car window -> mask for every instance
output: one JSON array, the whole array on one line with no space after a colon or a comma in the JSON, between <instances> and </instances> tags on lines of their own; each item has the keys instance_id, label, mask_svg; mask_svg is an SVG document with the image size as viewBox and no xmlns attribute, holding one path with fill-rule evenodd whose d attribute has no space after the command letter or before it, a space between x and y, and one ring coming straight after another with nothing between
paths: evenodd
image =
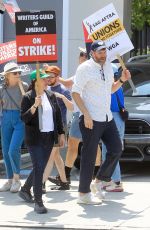
<instances>
[{"instance_id":1,"label":"car window","mask_svg":"<svg viewBox=\"0 0 150 230\"><path fill-rule=\"evenodd\" d=\"M150 96L150 81L146 81L148 82L144 82L140 84L139 84L136 86L137 94L133 94L133 92L131 88L129 88L129 89L125 91L124 95L127 96Z\"/></svg>"},{"instance_id":2,"label":"car window","mask_svg":"<svg viewBox=\"0 0 150 230\"><path fill-rule=\"evenodd\" d=\"M150 55L148 54L149 55L136 56L129 59L128 62L129 62L132 63L130 62L135 63L150 63Z\"/></svg>"},{"instance_id":3,"label":"car window","mask_svg":"<svg viewBox=\"0 0 150 230\"><path fill-rule=\"evenodd\" d=\"M132 80L136 88L137 92L137 94L133 94L133 91L128 81L123 87L124 91L124 95L127 96L146 96L150 95L150 67L148 68L136 67L132 66L128 68L130 71L132 78Z\"/></svg>"}]
</instances>

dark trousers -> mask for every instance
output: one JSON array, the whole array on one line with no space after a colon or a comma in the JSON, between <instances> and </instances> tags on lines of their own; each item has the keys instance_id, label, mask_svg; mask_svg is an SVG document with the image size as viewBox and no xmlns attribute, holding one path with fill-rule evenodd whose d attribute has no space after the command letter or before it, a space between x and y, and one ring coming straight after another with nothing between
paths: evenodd
<instances>
[{"instance_id":1,"label":"dark trousers","mask_svg":"<svg viewBox=\"0 0 150 230\"><path fill-rule=\"evenodd\" d=\"M101 166L97 174L96 178L102 181L110 181L111 179L112 174L117 164L122 152L122 146L118 131L115 123L113 119L109 122L101 122L93 121L94 125L93 124L93 129L91 130L85 127L84 122L84 118L82 115L80 118L80 128L82 135L83 142L83 146L81 156L80 177L79 192L86 193L90 192L90 183L91 183L94 170L98 143L99 143L100 139L103 141L106 146L107 150L106 159Z\"/></svg>"},{"instance_id":2,"label":"dark trousers","mask_svg":"<svg viewBox=\"0 0 150 230\"><path fill-rule=\"evenodd\" d=\"M28 146L28 149L30 153L33 166L33 168L24 185L23 188L24 189L28 191L30 191L31 187L33 186L34 197L37 202L42 200L42 187L43 173L50 156L54 143L54 132L51 132L47 133L41 133L41 138L40 142L36 145L32 146Z\"/></svg>"}]
</instances>

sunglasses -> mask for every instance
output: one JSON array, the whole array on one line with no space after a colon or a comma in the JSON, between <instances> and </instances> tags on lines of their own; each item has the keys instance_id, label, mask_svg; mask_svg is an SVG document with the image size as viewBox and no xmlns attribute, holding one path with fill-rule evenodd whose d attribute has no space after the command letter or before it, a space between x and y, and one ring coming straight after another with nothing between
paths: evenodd
<instances>
[{"instance_id":1,"label":"sunglasses","mask_svg":"<svg viewBox=\"0 0 150 230\"><path fill-rule=\"evenodd\" d=\"M17 75L17 74L21 75L21 72L12 72L13 75Z\"/></svg>"},{"instance_id":2,"label":"sunglasses","mask_svg":"<svg viewBox=\"0 0 150 230\"><path fill-rule=\"evenodd\" d=\"M100 70L101 79L104 81L105 81L105 76L103 68Z\"/></svg>"}]
</instances>

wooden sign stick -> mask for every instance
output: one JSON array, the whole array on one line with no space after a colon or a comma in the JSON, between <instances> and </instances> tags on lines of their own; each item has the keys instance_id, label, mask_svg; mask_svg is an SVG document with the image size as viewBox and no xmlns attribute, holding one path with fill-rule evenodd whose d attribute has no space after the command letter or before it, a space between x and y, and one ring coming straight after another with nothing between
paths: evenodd
<instances>
[{"instance_id":1,"label":"wooden sign stick","mask_svg":"<svg viewBox=\"0 0 150 230\"><path fill-rule=\"evenodd\" d=\"M40 66L38 62L36 64L36 77L37 79L35 87L36 93L37 96L41 96L42 91L41 90L41 86L40 71ZM41 131L43 127L42 122L42 106L38 106L38 110L39 122L39 128Z\"/></svg>"},{"instance_id":2,"label":"wooden sign stick","mask_svg":"<svg viewBox=\"0 0 150 230\"><path fill-rule=\"evenodd\" d=\"M120 55L119 54L115 55L117 56L117 60L118 59L123 70L127 69L126 68L125 64ZM136 89L134 84L132 80L133 79L130 79L128 80L130 85L132 89L134 94L137 94L137 89Z\"/></svg>"}]
</instances>

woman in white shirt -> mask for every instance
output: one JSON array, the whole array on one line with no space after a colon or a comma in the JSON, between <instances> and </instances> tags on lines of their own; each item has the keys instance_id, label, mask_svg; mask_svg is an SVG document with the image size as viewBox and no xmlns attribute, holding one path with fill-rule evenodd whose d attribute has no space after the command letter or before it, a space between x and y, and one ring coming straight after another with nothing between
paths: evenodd
<instances>
[{"instance_id":1,"label":"woman in white shirt","mask_svg":"<svg viewBox=\"0 0 150 230\"><path fill-rule=\"evenodd\" d=\"M40 214L48 212L43 204L42 197L42 181L44 169L46 165L50 155L53 145L58 143L58 135L60 135L60 144L63 148L65 141L64 133L60 109L59 108L56 97L53 93L46 90L48 85L49 77L50 76L40 71L40 84L41 96L36 96L35 85L36 87L36 71L33 71L30 76L32 82L31 89L23 98L21 107L22 111L21 112L22 119L25 123L25 127L26 133L25 137L27 146L30 153L33 165L33 169L31 172L24 185L19 192L19 196L24 200L29 203L35 202L35 206L34 211ZM39 124L39 118L38 108L42 110L42 115ZM33 185L34 201L30 191Z\"/></svg>"}]
</instances>

